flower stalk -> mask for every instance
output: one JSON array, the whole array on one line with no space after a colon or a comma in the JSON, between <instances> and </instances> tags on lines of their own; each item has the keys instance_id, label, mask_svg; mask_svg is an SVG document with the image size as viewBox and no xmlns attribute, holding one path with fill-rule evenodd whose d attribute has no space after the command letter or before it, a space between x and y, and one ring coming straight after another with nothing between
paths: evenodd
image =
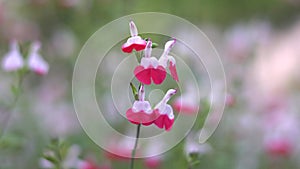
<instances>
[{"instance_id":1,"label":"flower stalk","mask_svg":"<svg viewBox=\"0 0 300 169\"><path fill-rule=\"evenodd\" d=\"M132 151L131 158L130 169L134 169L134 163L136 151L138 143L140 133L141 125L142 124L138 124L137 126L137 130L136 135L134 147Z\"/></svg>"},{"instance_id":2,"label":"flower stalk","mask_svg":"<svg viewBox=\"0 0 300 169\"><path fill-rule=\"evenodd\" d=\"M136 151L138 143L140 133L141 125L142 124L138 124L137 126L137 130L136 135L135 142L131 155L130 169L134 169L134 163ZM142 92L138 92L136 88L133 84L134 83L130 83L130 84L132 91L133 94L136 101L140 100L142 96L142 98L145 97L140 94ZM144 86L140 85L139 88L140 88L139 91L142 90L144 90Z\"/></svg>"}]
</instances>

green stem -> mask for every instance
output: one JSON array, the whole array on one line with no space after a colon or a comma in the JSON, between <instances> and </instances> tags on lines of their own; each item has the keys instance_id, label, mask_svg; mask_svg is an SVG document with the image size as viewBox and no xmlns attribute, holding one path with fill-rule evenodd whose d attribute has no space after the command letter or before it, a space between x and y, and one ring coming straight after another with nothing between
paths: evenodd
<instances>
[{"instance_id":1,"label":"green stem","mask_svg":"<svg viewBox=\"0 0 300 169\"><path fill-rule=\"evenodd\" d=\"M138 143L140 133L141 125L142 124L138 124L137 127L136 137L134 147L132 151L131 156L130 169L134 169L134 164L136 151ZM134 98L136 99L134 100L139 100L139 97L138 92L141 86L141 82L137 91L136 87L132 84L134 83L130 83L130 84ZM140 52L135 51L135 54L138 62L140 63L141 61L142 53Z\"/></svg>"},{"instance_id":2,"label":"green stem","mask_svg":"<svg viewBox=\"0 0 300 169\"><path fill-rule=\"evenodd\" d=\"M2 124L0 134L0 139L1 139L5 131L9 121L11 117L12 111L15 108L18 101L22 93L22 89L21 89L24 78L26 74L27 73L22 71L24 70L19 71L21 72L17 72L17 78L16 87L14 87L13 95L13 99L10 105L8 105L5 112L3 113L9 113L6 117Z\"/></svg>"},{"instance_id":3,"label":"green stem","mask_svg":"<svg viewBox=\"0 0 300 169\"><path fill-rule=\"evenodd\" d=\"M135 142L134 147L132 151L131 158L130 169L134 169L134 162L135 158L136 150L138 143L140 132L141 124L138 124L137 127L136 139Z\"/></svg>"}]
</instances>

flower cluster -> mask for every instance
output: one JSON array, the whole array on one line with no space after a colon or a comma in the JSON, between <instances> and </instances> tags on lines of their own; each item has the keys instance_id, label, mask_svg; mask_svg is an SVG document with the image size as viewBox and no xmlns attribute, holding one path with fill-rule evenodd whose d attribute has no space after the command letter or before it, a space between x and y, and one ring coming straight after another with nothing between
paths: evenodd
<instances>
[{"instance_id":1,"label":"flower cluster","mask_svg":"<svg viewBox=\"0 0 300 169\"><path fill-rule=\"evenodd\" d=\"M122 52L130 53L134 50L143 52L143 56L140 63L134 70L134 74L136 78L141 84L138 93L138 99L134 102L132 107L127 110L126 116L129 121L134 124L141 124L147 126L153 124L160 128L163 128L168 131L171 129L174 122L174 116L172 107L167 103L174 94L178 91L174 89L169 89L163 99L152 109L151 104L147 101L145 101L145 85L150 85L152 82L157 85L162 83L165 79L167 74L166 69L168 67L171 75L174 80L178 82L178 77L176 69L176 63L175 58L169 55L171 49L174 45L176 41L175 39L168 41L165 45L164 51L159 59L151 57L152 47L152 42L149 38L147 41L138 36L138 32L135 24L131 21L129 24L131 36L126 43L122 45Z\"/></svg>"},{"instance_id":2,"label":"flower cluster","mask_svg":"<svg viewBox=\"0 0 300 169\"><path fill-rule=\"evenodd\" d=\"M41 46L40 42L33 42L31 45L29 53L26 62L20 51L17 41L12 41L10 45L10 51L6 54L5 55L2 61L2 68L4 71L11 72L20 70L24 68L29 68L27 69L31 70L39 75L44 75L48 73L49 67L48 63L40 56L39 51L39 50Z\"/></svg>"}]
</instances>

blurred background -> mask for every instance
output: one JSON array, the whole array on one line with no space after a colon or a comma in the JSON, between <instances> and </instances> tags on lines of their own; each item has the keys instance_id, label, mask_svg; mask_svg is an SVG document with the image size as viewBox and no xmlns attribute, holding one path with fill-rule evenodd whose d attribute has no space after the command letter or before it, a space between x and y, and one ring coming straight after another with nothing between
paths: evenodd
<instances>
[{"instance_id":1,"label":"blurred background","mask_svg":"<svg viewBox=\"0 0 300 169\"><path fill-rule=\"evenodd\" d=\"M128 168L129 160L106 152L93 143L81 128L72 104L72 74L75 61L81 48L90 36L102 26L113 20L126 15L138 12L163 12L173 14L186 19L196 25L205 33L215 46L224 65L227 82L226 108L221 122L217 130L207 143L201 145L197 144L197 136L208 111L208 98L203 95L198 103L200 107L199 114L197 122L188 137L173 149L157 157L137 160L136 168L166 168L257 169L295 169L300 168L300 105L300 42L300 0L254 0L250 1L234 0L213 1L209 0L197 0L183 1L177 0L153 1L125 0L121 1L101 0L0 0L0 59L10 50L9 43L14 39L18 41L24 54L32 41L39 40L42 45L40 53L49 64L50 70L46 76L38 76L34 74L28 74L22 84L22 94L13 109L8 111L7 104L13 100L14 96L11 91L11 84L15 83L16 74L0 70L0 125L1 129L0 148L0 169L37 168L56 168L51 162L56 160L49 157L61 151L63 168L100 169L109 169ZM117 128L121 128L128 122L123 119L117 120L113 114L116 110L110 102L102 102L111 114L110 119ZM122 152L131 150L129 145L121 141L116 143L115 148ZM105 94L106 88L101 88L101 82L97 81L97 89L99 97ZM205 83L200 75L207 74L198 70L200 82ZM187 34L193 41L193 36L188 34L187 30L175 30ZM184 49L180 52L184 55ZM176 107L174 98L173 102Z\"/></svg>"}]
</instances>

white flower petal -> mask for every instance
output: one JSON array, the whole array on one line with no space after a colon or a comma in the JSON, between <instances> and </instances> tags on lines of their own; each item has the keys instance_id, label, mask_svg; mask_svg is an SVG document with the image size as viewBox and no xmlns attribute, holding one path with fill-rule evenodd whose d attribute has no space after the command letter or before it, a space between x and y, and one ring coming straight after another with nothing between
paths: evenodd
<instances>
[{"instance_id":1,"label":"white flower petal","mask_svg":"<svg viewBox=\"0 0 300 169\"><path fill-rule=\"evenodd\" d=\"M138 112L143 111L148 114L151 114L152 112L151 106L149 102L147 101L135 101L132 108L133 112Z\"/></svg>"},{"instance_id":2,"label":"white flower petal","mask_svg":"<svg viewBox=\"0 0 300 169\"><path fill-rule=\"evenodd\" d=\"M17 42L12 42L10 49L10 50L4 57L2 62L2 66L3 70L8 72L13 71L15 71L22 68L24 65L23 57L22 56L20 52L18 47Z\"/></svg>"},{"instance_id":3,"label":"white flower petal","mask_svg":"<svg viewBox=\"0 0 300 169\"><path fill-rule=\"evenodd\" d=\"M129 24L130 29L130 33L132 37L137 36L138 35L138 31L136 26L134 22L132 20Z\"/></svg>"}]
</instances>

